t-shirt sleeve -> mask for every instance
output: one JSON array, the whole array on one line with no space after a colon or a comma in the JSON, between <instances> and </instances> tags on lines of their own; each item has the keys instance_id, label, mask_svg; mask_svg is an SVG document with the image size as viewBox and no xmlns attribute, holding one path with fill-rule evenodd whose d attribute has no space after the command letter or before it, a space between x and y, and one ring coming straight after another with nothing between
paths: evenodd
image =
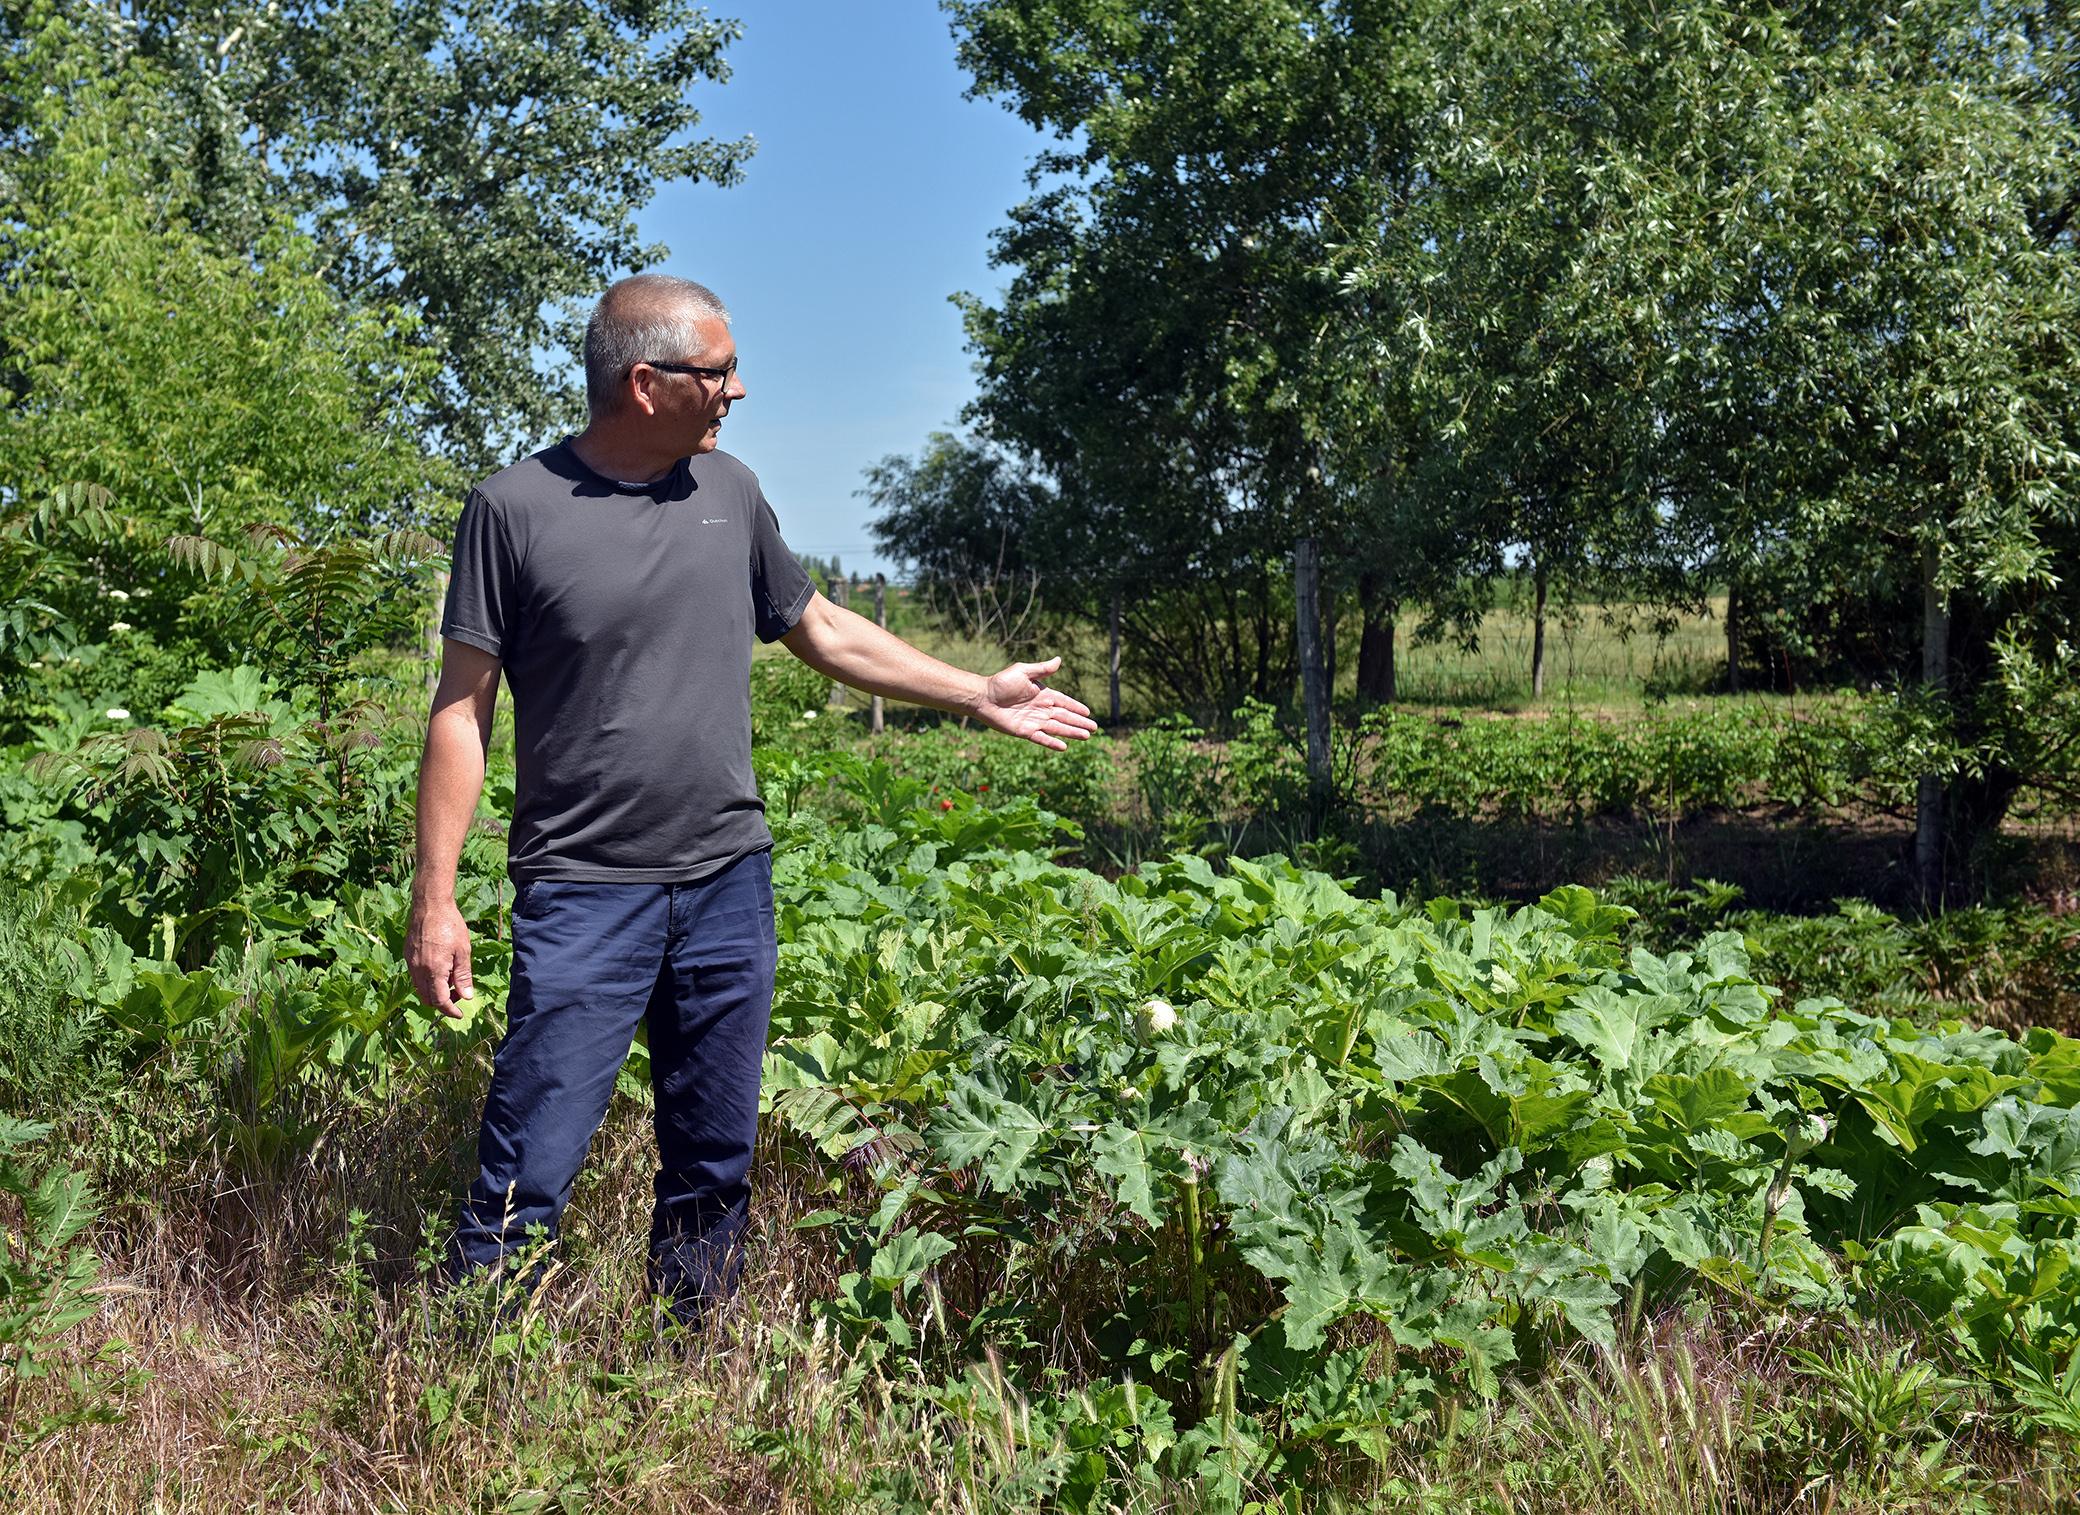
<instances>
[{"instance_id":1,"label":"t-shirt sleeve","mask_svg":"<svg viewBox=\"0 0 2080 1515\"><path fill-rule=\"evenodd\" d=\"M781 536L774 511L760 491L754 505L751 563L751 581L757 636L765 643L782 637L798 623L812 596L814 585Z\"/></svg>"},{"instance_id":2,"label":"t-shirt sleeve","mask_svg":"<svg viewBox=\"0 0 2080 1515\"><path fill-rule=\"evenodd\" d=\"M448 588L440 630L442 635L500 656L512 631L511 620L517 594L515 557L500 512L478 491L470 492L457 526Z\"/></svg>"}]
</instances>

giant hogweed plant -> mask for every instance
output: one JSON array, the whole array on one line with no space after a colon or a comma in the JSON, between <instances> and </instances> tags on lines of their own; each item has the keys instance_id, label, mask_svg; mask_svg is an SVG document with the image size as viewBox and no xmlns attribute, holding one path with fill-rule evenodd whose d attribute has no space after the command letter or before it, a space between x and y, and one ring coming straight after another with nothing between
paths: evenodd
<instances>
[{"instance_id":1,"label":"giant hogweed plant","mask_svg":"<svg viewBox=\"0 0 2080 1515\"><path fill-rule=\"evenodd\" d=\"M422 608L418 591L438 545L416 532L391 533L373 541L309 541L282 527L256 527L239 551L197 536L173 537L165 548L173 563L201 581L195 599L225 600L214 613L245 624L248 644L264 667L204 671L164 710L161 721L98 733L70 753L44 755L39 770L70 785L75 807L104 854L123 865L109 875L103 907L140 949L154 936L159 954L191 969L207 962L234 921L250 947L256 899L280 890L329 893L341 884L364 884L398 872L408 834L409 764L382 739L395 714L359 691L365 655L416 636Z\"/></svg>"},{"instance_id":2,"label":"giant hogweed plant","mask_svg":"<svg viewBox=\"0 0 2080 1515\"><path fill-rule=\"evenodd\" d=\"M1559 1352L1609 1349L1643 1316L1699 1294L1821 1311L1876 1310L1904 1297L1996 1381L2037 1386L2080 1344L2074 1222L2080 1203L2080 1045L2043 1030L2019 1040L1950 1024L1927 1030L1816 999L1790 1005L1752 977L1741 938L1725 932L1664 956L1622 945L1628 913L1571 887L1514 912L1354 898L1332 879L1284 863L1169 859L1112 882L1035 855L976 850L886 825L833 830L798 814L780 854L782 968L768 1081L773 1111L829 1161L835 1204L806 1223L830 1226L853 1259L825 1313L866 1352L924 1373L951 1414L1012 1392L1045 1417L1090 1420L1076 1482L1093 1502L1119 1479L1202 1475L1224 1498L1324 1459L1386 1453L1388 1431L1444 1395L1486 1394Z\"/></svg>"}]
</instances>

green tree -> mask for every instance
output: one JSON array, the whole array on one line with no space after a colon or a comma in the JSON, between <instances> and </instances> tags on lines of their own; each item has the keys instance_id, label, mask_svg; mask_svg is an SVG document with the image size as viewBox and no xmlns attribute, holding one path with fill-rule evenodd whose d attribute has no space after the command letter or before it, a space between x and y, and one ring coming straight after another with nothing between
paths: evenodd
<instances>
[{"instance_id":1,"label":"green tree","mask_svg":"<svg viewBox=\"0 0 2080 1515\"><path fill-rule=\"evenodd\" d=\"M1335 362L1334 330L1352 315L1337 276L1403 175L1403 5L1285 3L1119 5L983 0L950 8L979 91L1004 97L1029 123L1058 133L1069 145L1035 165L1065 180L1018 209L997 242L997 262L1016 271L1001 303L966 307L985 388L972 417L993 439L1027 452L1084 512L1098 613L1123 604L1129 658L1175 697L1224 714L1245 696L1284 700L1295 674L1293 604L1285 585L1288 555L1304 536L1327 541L1332 562L1353 568L1353 542L1375 540L1381 474L1344 458L1340 433L1354 410L1374 433L1390 424L1381 394Z\"/></svg>"},{"instance_id":2,"label":"green tree","mask_svg":"<svg viewBox=\"0 0 2080 1515\"><path fill-rule=\"evenodd\" d=\"M1008 647L1022 644L1034 628L1045 579L1074 576L1081 566L1073 561L1057 562L1051 575L1037 554L1054 497L1038 480L1000 453L947 433L934 433L916 459L893 454L868 468L862 494L878 511L871 528L877 547L911 567L915 588L926 607L967 636L993 640Z\"/></svg>"},{"instance_id":3,"label":"green tree","mask_svg":"<svg viewBox=\"0 0 2080 1515\"><path fill-rule=\"evenodd\" d=\"M1620 595L1657 613L1696 606L1723 584L1789 597L1769 614L1859 596L1869 645L1890 649L1924 761L1922 878L1981 851L2024 784L2072 786L2080 735L2056 690L2075 673L2075 401L2076 29L2064 5L1939 0L1738 11L1690 0L1646 10L1611 0L1479 0L1467 5L976 0L952 8L976 82L1066 143L1035 167L1062 180L1016 212L997 249L1014 276L999 303L967 307L984 379L977 423L1040 462L1066 499L1119 503L1103 539L1162 582L1205 591L1311 535L1385 608L1418 591L1463 614L1466 575L1521 569L1559 600ZM1250 614L1213 605L1191 640L1217 648ZM1190 671L1205 690L1248 683L1245 657Z\"/></svg>"},{"instance_id":4,"label":"green tree","mask_svg":"<svg viewBox=\"0 0 2080 1515\"><path fill-rule=\"evenodd\" d=\"M2065 782L2075 738L2040 692L2069 661L2075 603L2076 351L2071 23L2039 7L1932 0L1904 8L1835 3L1823 9L1734 14L1705 3L1640 9L1599 0L1494 0L1439 17L1440 101L1425 253L1448 300L1420 334L1438 353L1439 394L1458 404L1466 456L1511 478L1557 478L1591 508L1568 512L1556 537L1589 563L1621 567L1645 597L1696 595L1705 577L1751 578L1816 601L1855 586L1894 586L1868 602L1898 678L1927 685L1914 728L1932 779L1923 790L1921 877L1931 898L1941 897L1948 830L1951 863L1983 847L2024 782ZM1511 526L1535 555L1536 533Z\"/></svg>"},{"instance_id":5,"label":"green tree","mask_svg":"<svg viewBox=\"0 0 2080 1515\"><path fill-rule=\"evenodd\" d=\"M309 230L319 250L314 265L356 307L390 304L416 317L410 338L437 360L433 379L414 400L426 437L467 471L486 471L580 414L578 391L568 383L580 309L616 274L660 261L666 250L640 242L634 216L663 185L689 181L735 182L751 144L695 137L697 88L727 79L724 51L739 29L687 0L134 0L119 7L77 6L83 26L100 23L110 49L147 58L181 103L151 156L173 160L203 232L236 251L265 242L282 213ZM19 51L37 9L7 0Z\"/></svg>"},{"instance_id":6,"label":"green tree","mask_svg":"<svg viewBox=\"0 0 2080 1515\"><path fill-rule=\"evenodd\" d=\"M170 576L162 543L174 532L232 537L268 521L312 537L402 529L435 517L453 481L447 466L425 454L414 422L435 360L413 341L410 318L348 305L321 275L316 247L277 216L244 253L226 252L184 218L190 186L154 167L153 146L177 104L156 68L137 55L114 59L65 22L51 23L10 61L47 83L43 90L16 89L18 150L9 158L9 223L0 235L0 385L0 483L27 509L83 485L106 490L110 530L38 534L37 596L85 642L152 641L235 663L245 635L228 606Z\"/></svg>"},{"instance_id":7,"label":"green tree","mask_svg":"<svg viewBox=\"0 0 2080 1515\"><path fill-rule=\"evenodd\" d=\"M1791 535L1807 555L1869 571L1879 565L1922 592L1895 644L1915 649L1935 720L1921 802L1917 875L1931 902L1981 868L1984 850L2024 783L2071 776L2075 732L2028 694L2043 687L2046 670L2080 673L2069 652L2080 602L2080 271L2068 228L2048 238L2040 209L2070 195L2079 140L2069 104L2039 66L2030 28L2038 8L1951 3L1880 15L1832 47L1826 90L1803 114L1807 127L1786 159L1785 231L1800 251L1766 347L1779 435L1810 438L1797 493L1786 503Z\"/></svg>"},{"instance_id":8,"label":"green tree","mask_svg":"<svg viewBox=\"0 0 2080 1515\"><path fill-rule=\"evenodd\" d=\"M1681 245L1659 202L1642 201L1636 160L1686 151L1701 123L1686 112L1687 90L1710 85L1706 62L1684 56L1685 31L1633 6L1535 2L1439 9L1424 24L1428 128L1420 145L1421 186L1360 278L1369 286L1400 295L1404 320L1365 339L1395 341L1411 371L1433 464L1430 488L1484 539L1473 562L1529 581L1533 624L1532 692L1544 692L1546 624L1552 607L1589 602L1655 609L1701 609L1702 587L1689 546L1670 526L1669 423L1687 398L1659 381L1673 299L1662 278Z\"/></svg>"}]
</instances>

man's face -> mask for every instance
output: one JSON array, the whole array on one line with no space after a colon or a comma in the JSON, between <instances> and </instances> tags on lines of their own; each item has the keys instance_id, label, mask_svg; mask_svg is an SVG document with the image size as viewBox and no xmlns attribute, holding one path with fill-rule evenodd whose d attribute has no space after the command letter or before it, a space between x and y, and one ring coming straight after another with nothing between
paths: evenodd
<instances>
[{"instance_id":1,"label":"man's face","mask_svg":"<svg viewBox=\"0 0 2080 1515\"><path fill-rule=\"evenodd\" d=\"M684 366L728 371L725 379L712 374L639 369L637 376L638 399L676 451L685 456L711 451L718 445L722 423L732 404L747 392L735 371L736 351L731 334L722 320L710 317L696 326L700 351L674 355L667 361Z\"/></svg>"}]
</instances>

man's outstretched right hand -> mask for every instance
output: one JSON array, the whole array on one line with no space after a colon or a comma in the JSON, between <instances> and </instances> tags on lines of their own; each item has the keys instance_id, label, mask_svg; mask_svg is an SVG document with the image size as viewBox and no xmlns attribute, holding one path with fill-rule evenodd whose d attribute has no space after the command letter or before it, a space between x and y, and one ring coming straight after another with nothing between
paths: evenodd
<instances>
[{"instance_id":1,"label":"man's outstretched right hand","mask_svg":"<svg viewBox=\"0 0 2080 1515\"><path fill-rule=\"evenodd\" d=\"M406 958L415 991L424 1004L458 1020L464 1013L460 1002L473 998L470 933L452 898L414 901L407 932Z\"/></svg>"}]
</instances>

